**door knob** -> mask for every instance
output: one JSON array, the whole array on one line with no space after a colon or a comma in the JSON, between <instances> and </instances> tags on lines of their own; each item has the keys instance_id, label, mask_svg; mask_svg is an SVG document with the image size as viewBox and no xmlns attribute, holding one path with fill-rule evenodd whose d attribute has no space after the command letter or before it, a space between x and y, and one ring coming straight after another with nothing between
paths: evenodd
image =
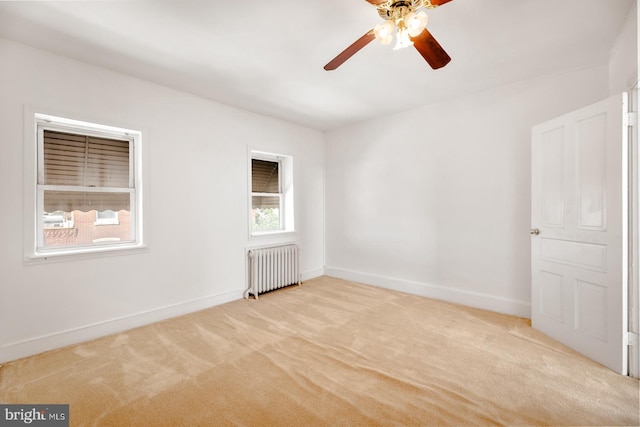
<instances>
[{"instance_id":1,"label":"door knob","mask_svg":"<svg viewBox=\"0 0 640 427\"><path fill-rule=\"evenodd\" d=\"M530 234L533 235L538 235L540 232L541 231L537 228L534 228L530 229Z\"/></svg>"}]
</instances>

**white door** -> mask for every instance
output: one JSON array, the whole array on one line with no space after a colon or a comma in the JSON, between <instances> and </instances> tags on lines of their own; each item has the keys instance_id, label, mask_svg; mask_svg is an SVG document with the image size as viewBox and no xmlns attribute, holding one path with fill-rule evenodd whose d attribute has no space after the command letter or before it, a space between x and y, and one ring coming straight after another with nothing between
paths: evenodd
<instances>
[{"instance_id":1,"label":"white door","mask_svg":"<svg viewBox=\"0 0 640 427\"><path fill-rule=\"evenodd\" d=\"M627 115L627 94L621 94L532 128L532 217L531 221L532 319L533 327L621 374L627 374L627 222L626 192L627 188L627 129L623 120Z\"/></svg>"}]
</instances>

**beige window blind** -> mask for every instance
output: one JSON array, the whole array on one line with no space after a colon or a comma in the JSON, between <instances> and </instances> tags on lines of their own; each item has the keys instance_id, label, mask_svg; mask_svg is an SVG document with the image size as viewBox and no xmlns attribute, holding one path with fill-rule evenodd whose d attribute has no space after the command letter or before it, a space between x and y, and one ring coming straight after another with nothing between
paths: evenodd
<instances>
[{"instance_id":1,"label":"beige window blind","mask_svg":"<svg viewBox=\"0 0 640 427\"><path fill-rule=\"evenodd\" d=\"M279 163L274 161L269 161L256 159L252 159L252 193L279 193Z\"/></svg>"},{"instance_id":2,"label":"beige window blind","mask_svg":"<svg viewBox=\"0 0 640 427\"><path fill-rule=\"evenodd\" d=\"M43 171L40 184L57 187L44 190L44 211L49 212L57 210L69 211L76 210L88 211L110 209L116 211L123 209L130 210L130 196L128 192L99 192L65 191L61 186L74 186L78 187L126 189L130 188L130 141L75 134L49 130L44 130L43 153Z\"/></svg>"},{"instance_id":3,"label":"beige window blind","mask_svg":"<svg viewBox=\"0 0 640 427\"><path fill-rule=\"evenodd\" d=\"M280 208L280 198L276 196L280 193L279 161L270 161L258 159L252 159L252 194L252 206L254 209L259 208ZM274 196L262 195L258 195L255 193L267 193L274 194Z\"/></svg>"},{"instance_id":4,"label":"beige window blind","mask_svg":"<svg viewBox=\"0 0 640 427\"><path fill-rule=\"evenodd\" d=\"M95 187L129 187L129 156L130 144L128 140L122 140L110 139L44 130L44 175L42 184L49 185L65 185Z\"/></svg>"}]
</instances>

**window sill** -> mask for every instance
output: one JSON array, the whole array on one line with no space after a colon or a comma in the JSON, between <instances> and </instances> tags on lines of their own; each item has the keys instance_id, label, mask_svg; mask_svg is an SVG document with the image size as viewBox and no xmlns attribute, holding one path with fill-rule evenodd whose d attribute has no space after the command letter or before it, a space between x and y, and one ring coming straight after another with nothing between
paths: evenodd
<instances>
[{"instance_id":1,"label":"window sill","mask_svg":"<svg viewBox=\"0 0 640 427\"><path fill-rule=\"evenodd\" d=\"M294 230L274 230L272 231L263 231L253 232L250 234L250 238L272 237L277 236L295 236L295 233L296 234Z\"/></svg>"},{"instance_id":2,"label":"window sill","mask_svg":"<svg viewBox=\"0 0 640 427\"><path fill-rule=\"evenodd\" d=\"M247 248L258 247L262 247L271 245L275 245L295 243L297 239L297 235L295 231L279 231L275 232L265 232L249 235L249 239L247 243Z\"/></svg>"},{"instance_id":3,"label":"window sill","mask_svg":"<svg viewBox=\"0 0 640 427\"><path fill-rule=\"evenodd\" d=\"M141 244L132 244L130 245L114 246L106 247L84 248L77 248L66 250L55 250L33 253L27 256L24 261L25 265L37 265L45 263L54 262L70 261L110 256L127 255L134 253L141 253L148 252L149 248L145 245Z\"/></svg>"}]
</instances>

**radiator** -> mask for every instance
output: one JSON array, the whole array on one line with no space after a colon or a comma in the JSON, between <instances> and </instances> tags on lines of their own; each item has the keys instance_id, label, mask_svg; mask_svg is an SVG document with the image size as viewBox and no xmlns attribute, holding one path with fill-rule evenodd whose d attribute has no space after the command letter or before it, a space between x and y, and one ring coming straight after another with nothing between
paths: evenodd
<instances>
[{"instance_id":1,"label":"radiator","mask_svg":"<svg viewBox=\"0 0 640 427\"><path fill-rule=\"evenodd\" d=\"M244 297L248 298L249 294L253 294L258 300L258 294L291 285L296 284L300 285L299 263L298 256L298 246L293 244L280 246L256 248L248 250L249 287L245 293Z\"/></svg>"}]
</instances>

